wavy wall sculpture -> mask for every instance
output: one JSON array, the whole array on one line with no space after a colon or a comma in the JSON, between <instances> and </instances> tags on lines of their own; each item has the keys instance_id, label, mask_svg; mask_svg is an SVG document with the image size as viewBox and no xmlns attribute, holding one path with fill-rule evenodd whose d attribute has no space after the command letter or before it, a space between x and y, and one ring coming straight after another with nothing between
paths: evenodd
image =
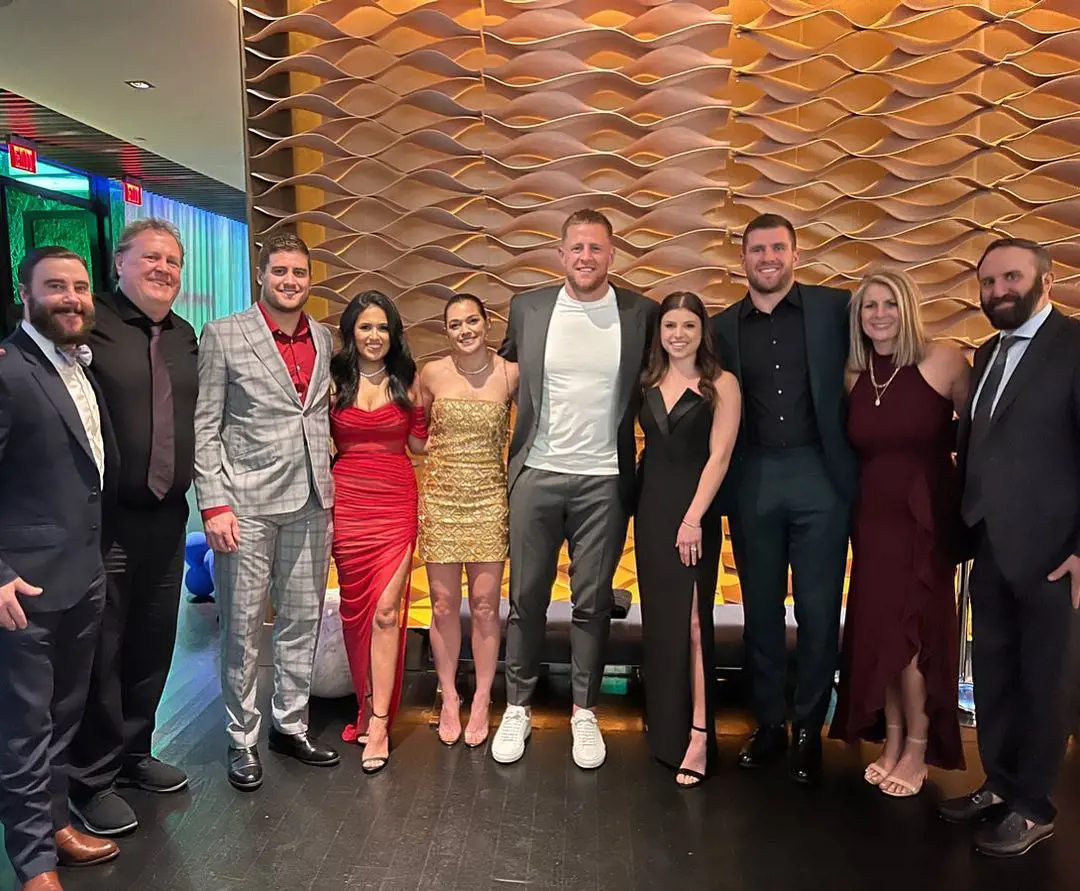
<instances>
[{"instance_id":1,"label":"wavy wall sculpture","mask_svg":"<svg viewBox=\"0 0 1080 891\"><path fill-rule=\"evenodd\" d=\"M716 310L744 294L737 237L751 216L766 210L788 215L799 229L802 279L850 287L875 262L902 264L921 282L934 334L974 344L988 333L979 311L972 268L986 242L1003 233L1026 235L1051 245L1058 282L1053 297L1066 312L1080 313L1080 10L1074 0L728 0L374 0L252 0L243 4L253 236L295 228L316 248L316 313L332 322L355 293L377 287L398 301L415 354L422 360L442 354L441 311L448 294L465 290L481 295L496 314L491 343L499 342L512 295L559 278L555 247L561 220L582 205L602 209L614 222L618 251L614 279L658 299L675 288L695 290ZM632 537L615 582L634 589ZM725 547L724 598L739 599L730 553ZM426 590L421 570L413 590Z\"/></svg>"}]
</instances>

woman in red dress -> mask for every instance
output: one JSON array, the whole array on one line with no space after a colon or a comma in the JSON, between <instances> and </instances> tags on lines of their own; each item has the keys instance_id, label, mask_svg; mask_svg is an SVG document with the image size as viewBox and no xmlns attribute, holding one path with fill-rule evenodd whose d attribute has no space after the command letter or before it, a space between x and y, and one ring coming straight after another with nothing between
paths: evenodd
<instances>
[{"instance_id":1,"label":"woman in red dress","mask_svg":"<svg viewBox=\"0 0 1080 891\"><path fill-rule=\"evenodd\" d=\"M357 722L346 727L341 738L364 745L362 769L373 774L387 765L390 752L389 730L400 702L411 560L417 535L417 485L412 463L406 451L422 452L427 435L424 410L418 394L416 366L405 340L401 318L391 299L376 291L367 291L352 299L339 320L342 348L330 363L335 392L331 410L331 432L337 452L333 467L335 486L333 554L339 580L343 634L354 687L360 707Z\"/></svg>"},{"instance_id":2,"label":"woman in red dress","mask_svg":"<svg viewBox=\"0 0 1080 891\"><path fill-rule=\"evenodd\" d=\"M837 705L829 736L850 742L886 740L881 756L867 767L864 778L887 795L906 798L921 791L929 764L950 770L964 767L958 720L958 627L955 595L956 537L960 530L959 483L952 455L955 444L953 417L966 401L970 366L956 345L929 341L920 322L918 287L905 273L885 270L866 276L851 301L848 434L859 461L860 475L852 535L852 570L845 624Z\"/></svg>"}]
</instances>

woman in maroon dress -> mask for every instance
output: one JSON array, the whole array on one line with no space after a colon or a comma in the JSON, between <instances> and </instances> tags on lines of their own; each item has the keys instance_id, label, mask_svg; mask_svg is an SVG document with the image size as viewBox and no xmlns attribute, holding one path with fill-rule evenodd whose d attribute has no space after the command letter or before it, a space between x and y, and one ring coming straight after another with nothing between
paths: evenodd
<instances>
[{"instance_id":1,"label":"woman in maroon dress","mask_svg":"<svg viewBox=\"0 0 1080 891\"><path fill-rule=\"evenodd\" d=\"M356 723L346 726L342 739L365 745L361 769L372 774L385 767L390 755L389 731L400 700L411 561L417 534L417 484L406 446L415 453L423 450L427 434L424 410L418 394L416 367L405 341L400 315L391 300L377 291L366 291L351 301L339 320L343 348L330 362L335 391L331 411L331 432L337 452L333 466L335 488L333 555L339 579L343 636L360 712Z\"/></svg>"},{"instance_id":2,"label":"woman in maroon dress","mask_svg":"<svg viewBox=\"0 0 1080 891\"><path fill-rule=\"evenodd\" d=\"M930 341L920 323L918 286L903 272L881 271L866 276L852 299L848 434L859 459L860 481L851 540L853 558L844 632L838 703L829 736L850 742L886 740L881 756L866 768L865 779L893 798L917 795L927 777L927 764L951 770L964 767L957 712L958 674L958 627L955 595L956 537L960 530L959 483L952 454L955 442L953 418L967 397L971 368L955 345Z\"/></svg>"}]
</instances>

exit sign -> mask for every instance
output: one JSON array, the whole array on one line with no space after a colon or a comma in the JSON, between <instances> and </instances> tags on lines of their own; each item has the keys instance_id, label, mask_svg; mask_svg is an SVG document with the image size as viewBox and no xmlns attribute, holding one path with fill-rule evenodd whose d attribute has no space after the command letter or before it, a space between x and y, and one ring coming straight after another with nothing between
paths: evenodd
<instances>
[{"instance_id":1,"label":"exit sign","mask_svg":"<svg viewBox=\"0 0 1080 891\"><path fill-rule=\"evenodd\" d=\"M33 144L15 137L9 137L8 145L10 164L11 168L31 174L37 174L37 153Z\"/></svg>"},{"instance_id":2,"label":"exit sign","mask_svg":"<svg viewBox=\"0 0 1080 891\"><path fill-rule=\"evenodd\" d=\"M141 206L143 202L143 195L141 183L125 180L123 184L124 201L129 204Z\"/></svg>"}]
</instances>

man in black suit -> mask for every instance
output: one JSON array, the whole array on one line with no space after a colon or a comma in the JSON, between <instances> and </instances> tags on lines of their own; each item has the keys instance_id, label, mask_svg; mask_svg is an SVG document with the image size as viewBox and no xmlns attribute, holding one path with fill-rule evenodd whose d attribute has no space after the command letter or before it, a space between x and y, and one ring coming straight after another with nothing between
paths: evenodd
<instances>
[{"instance_id":1,"label":"man in black suit","mask_svg":"<svg viewBox=\"0 0 1080 891\"><path fill-rule=\"evenodd\" d=\"M743 236L742 259L749 286L748 295L712 320L725 366L737 375L743 394L743 419L721 495L729 519L744 608L747 662L757 727L739 756L739 766L753 769L781 759L788 748L786 691L787 667L785 600L790 564L798 629L797 668L790 776L801 785L815 781L820 774L821 731L830 703L836 663L851 506L857 483L857 464L846 439L844 373L848 355L848 291L797 284L794 271L798 260L794 227L783 217L765 213L749 223Z\"/></svg>"},{"instance_id":2,"label":"man in black suit","mask_svg":"<svg viewBox=\"0 0 1080 891\"><path fill-rule=\"evenodd\" d=\"M19 290L27 315L21 326L6 342L0 366L0 711L0 811L8 856L25 891L53 891L60 888L56 865L88 865L113 859L119 853L115 843L80 834L69 824L67 792L68 750L77 729L84 705L105 592L101 547L103 482L112 476L115 452L103 398L84 368L86 344L93 322L93 303L86 263L64 248L46 247L30 253L19 267Z\"/></svg>"},{"instance_id":3,"label":"man in black suit","mask_svg":"<svg viewBox=\"0 0 1080 891\"><path fill-rule=\"evenodd\" d=\"M975 793L940 804L941 816L952 822L991 821L974 836L977 850L992 856L1018 856L1052 835L1055 811L1049 797L1065 751L1071 680L1066 667L1075 610L1080 606L1080 321L1062 316L1050 303L1052 259L1046 249L1029 240L1008 238L992 242L977 265L983 313L1000 333L983 344L975 354L975 387L961 416L958 455L964 480L963 517L972 534L974 562L970 580L973 624L973 659L979 750L987 780Z\"/></svg>"}]
</instances>

